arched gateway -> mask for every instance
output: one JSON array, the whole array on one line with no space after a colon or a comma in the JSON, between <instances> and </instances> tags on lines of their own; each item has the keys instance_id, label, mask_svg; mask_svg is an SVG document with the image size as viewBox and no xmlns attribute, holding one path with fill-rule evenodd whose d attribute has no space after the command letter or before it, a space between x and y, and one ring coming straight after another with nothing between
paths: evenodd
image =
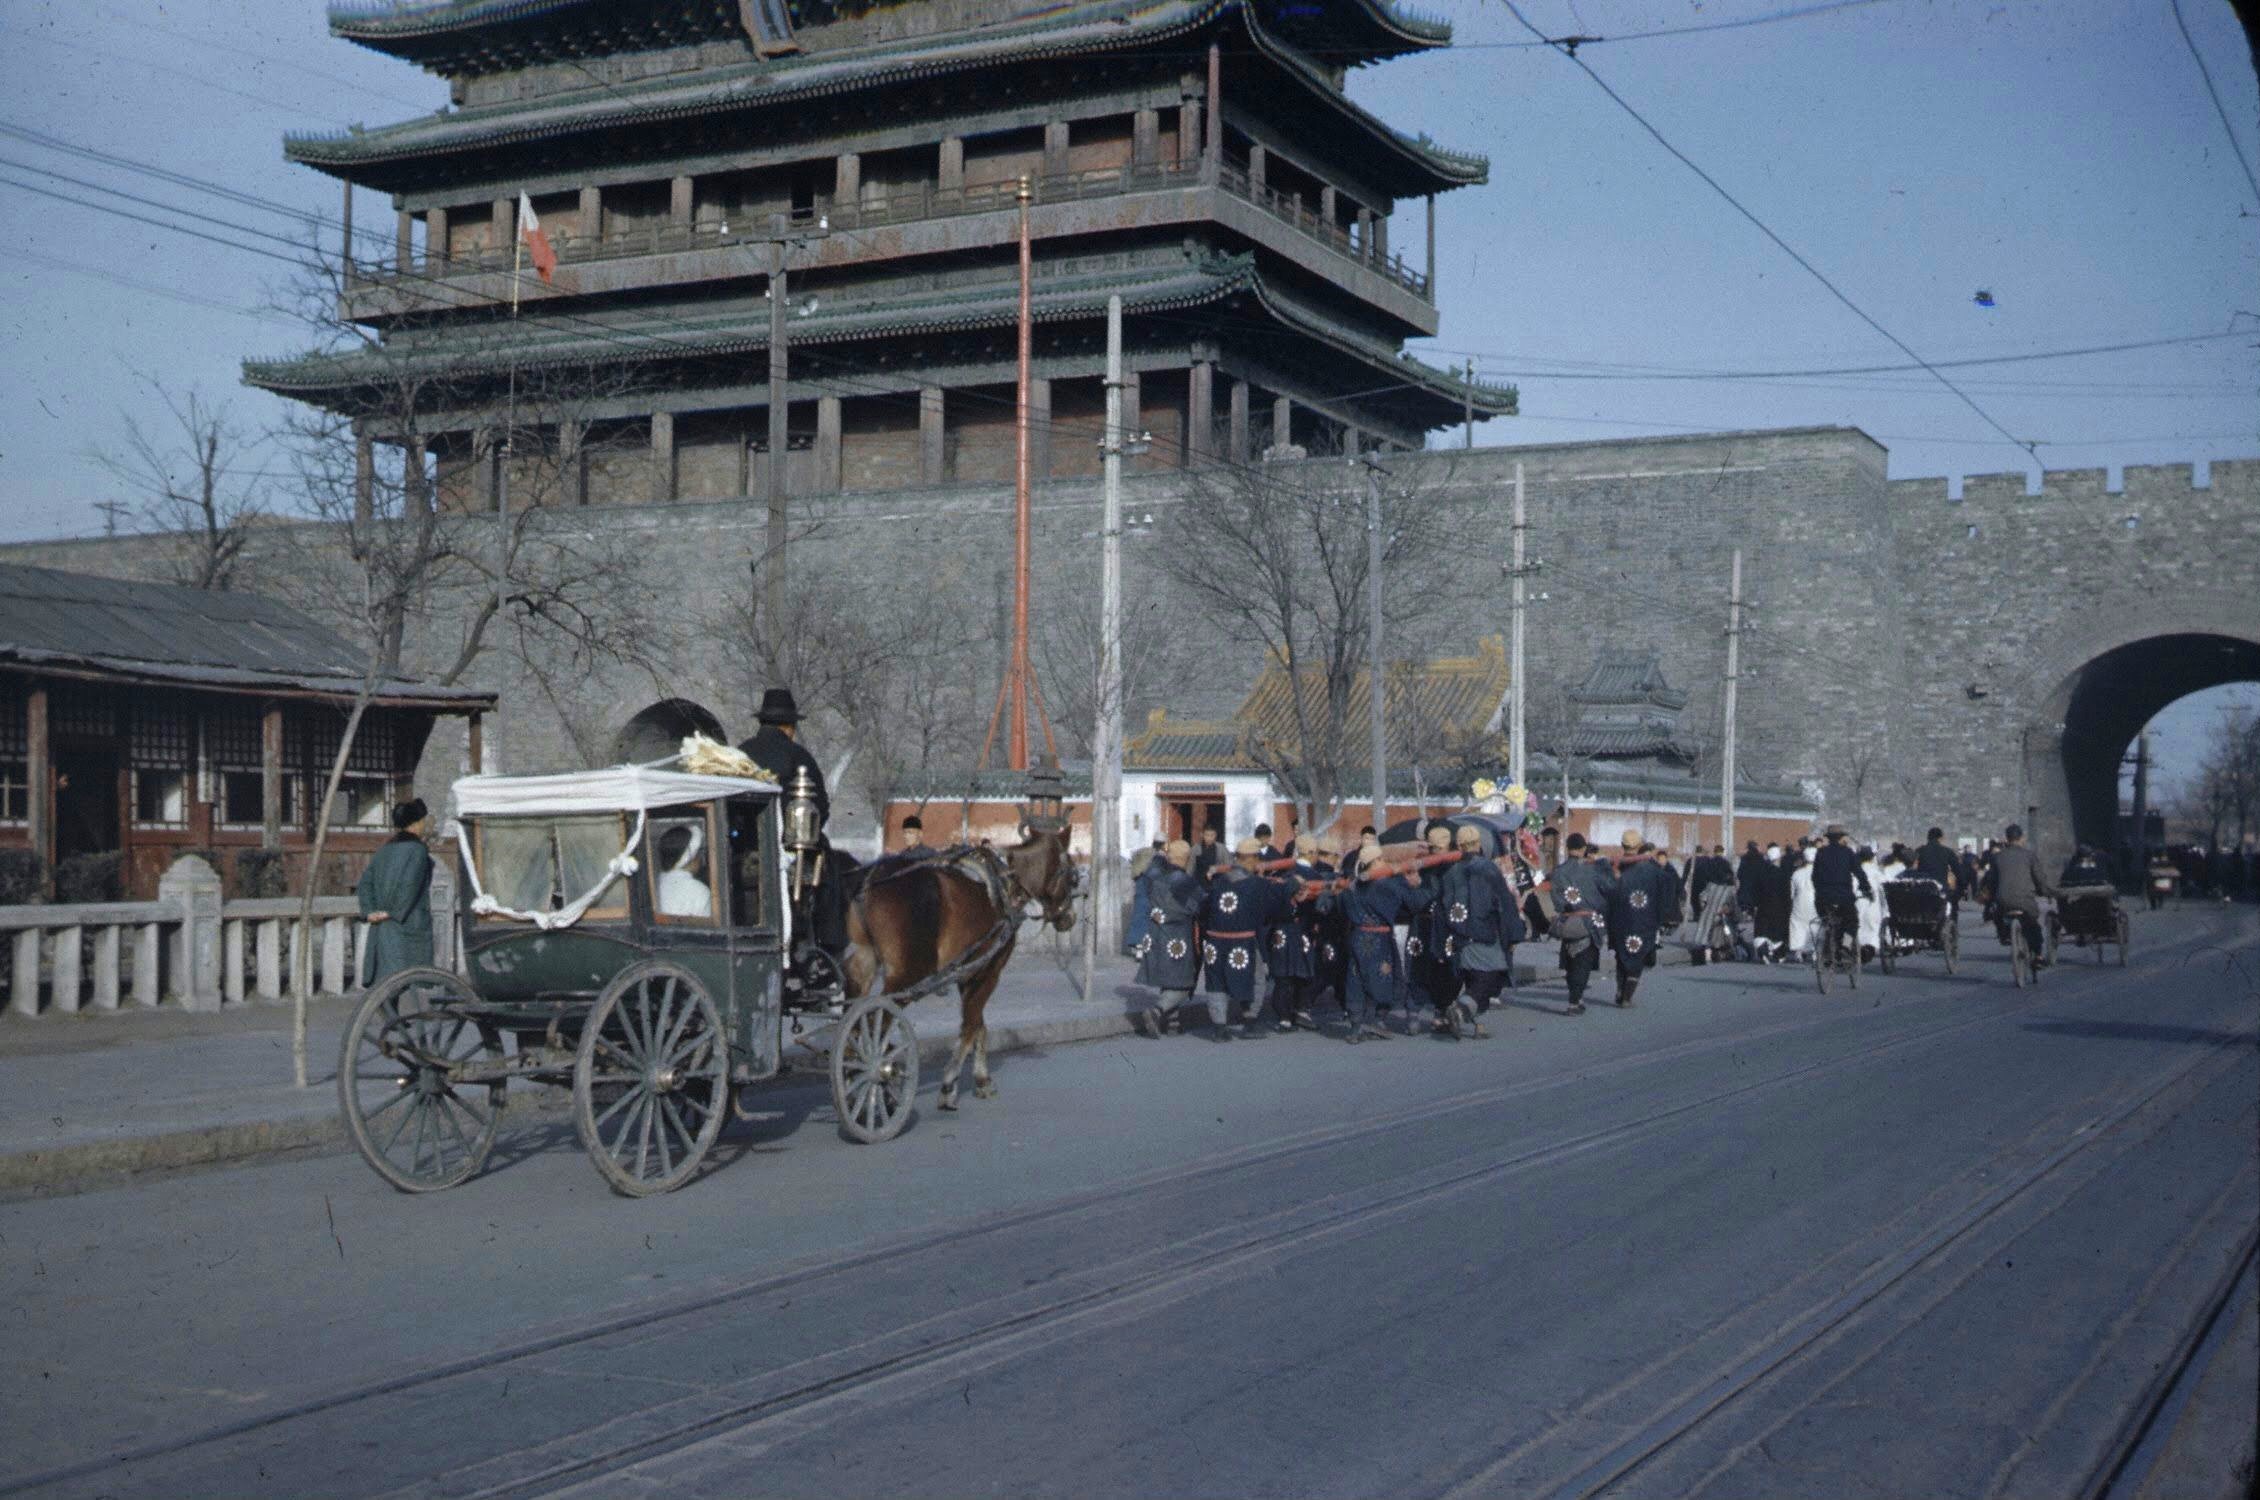
<instances>
[{"instance_id":1,"label":"arched gateway","mask_svg":"<svg viewBox=\"0 0 2260 1500\"><path fill-rule=\"evenodd\" d=\"M2018 682L2027 706L2020 740L2025 793L2018 801L2042 829L2067 830L2076 840L2109 849L2118 843L2119 777L2122 760L2138 733L2155 714L2187 695L2232 682L2260 681L2260 598L2249 592L2183 592L2104 612L2042 659Z\"/></svg>"}]
</instances>

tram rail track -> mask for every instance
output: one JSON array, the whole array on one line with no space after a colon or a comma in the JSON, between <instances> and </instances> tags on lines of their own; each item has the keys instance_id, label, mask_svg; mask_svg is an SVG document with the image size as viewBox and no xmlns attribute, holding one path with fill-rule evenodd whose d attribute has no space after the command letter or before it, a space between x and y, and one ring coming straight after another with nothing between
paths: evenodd
<instances>
[{"instance_id":1,"label":"tram rail track","mask_svg":"<svg viewBox=\"0 0 2260 1500\"><path fill-rule=\"evenodd\" d=\"M1868 1063L1876 1057L2075 998L2060 985L1931 1024L1903 1027L1889 1036L1610 1125L1453 1170L1432 1171L1394 1190L1367 1189L1156 1246L1094 1267L1033 1297L1006 1294L897 1330L893 1348L859 1348L765 1372L765 1393L735 1392L735 1398L666 1402L476 1466L443 1486L421 1480L393 1493L499 1496L555 1493L727 1434L737 1455L756 1429L765 1429L764 1448L823 1424L827 1408L844 1403L885 1404L911 1394L910 1387L1029 1354L1093 1324L1111 1323L1199 1293L1234 1271L1333 1236L1361 1232L1393 1217L1516 1173L1639 1141L1702 1111L1724 1107L1762 1092ZM1474 1090L1357 1123L1300 1132L1195 1167L1166 1169L1083 1195L683 1301L563 1331L480 1356L429 1366L226 1425L57 1470L0 1481L0 1496L53 1487L104 1471L153 1465L360 1403L423 1390L520 1362L534 1368L609 1337L652 1333L654 1322L674 1322L989 1234L1061 1220L1441 1117L1693 1057L1750 1049L1761 1043L1845 1021L1838 1011L1721 1039L1697 1039L1609 1059L1573 1074ZM2113 970L2101 989L2136 976Z\"/></svg>"}]
</instances>

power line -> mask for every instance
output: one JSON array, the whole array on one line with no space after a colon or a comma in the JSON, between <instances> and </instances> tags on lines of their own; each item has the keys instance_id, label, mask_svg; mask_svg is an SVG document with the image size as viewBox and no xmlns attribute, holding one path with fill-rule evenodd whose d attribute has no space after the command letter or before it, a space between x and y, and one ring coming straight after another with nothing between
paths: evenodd
<instances>
[{"instance_id":1,"label":"power line","mask_svg":"<svg viewBox=\"0 0 2260 1500\"><path fill-rule=\"evenodd\" d=\"M1587 35L1522 42L1451 43L1448 51L1501 50L1524 50L1545 47L1567 47L1572 55L1578 47L1671 38L1707 33L1736 30L1846 11L1886 2L1882 0L1832 0L1823 3L1734 20L1692 24L1685 26L1613 35Z\"/></svg>"},{"instance_id":2,"label":"power line","mask_svg":"<svg viewBox=\"0 0 2260 1500\"><path fill-rule=\"evenodd\" d=\"M1697 176L1742 217L1761 232L1850 311L1955 394L1969 408L2014 445L2026 450L2037 462L2036 444L2020 439L1906 343L1858 305L1829 278L1692 159L1686 155L1575 54L1575 48L1556 45L1559 50L1663 148ZM1535 37L1550 41L1524 17L1514 0L1502 0L1509 12Z\"/></svg>"},{"instance_id":3,"label":"power line","mask_svg":"<svg viewBox=\"0 0 2260 1500\"><path fill-rule=\"evenodd\" d=\"M2179 0L2171 0L2171 10L2179 32L2199 71L2228 141L2254 193L2256 201L2260 201L2260 176L2256 176L2253 165L2246 155L2205 62L2188 29Z\"/></svg>"},{"instance_id":4,"label":"power line","mask_svg":"<svg viewBox=\"0 0 2260 1500\"><path fill-rule=\"evenodd\" d=\"M290 322L296 321L273 311L246 307L186 292L157 283L126 276L102 268L49 255L22 246L10 246L0 250L7 257L45 266L59 271L90 277L169 299L183 304L213 309L263 321Z\"/></svg>"},{"instance_id":5,"label":"power line","mask_svg":"<svg viewBox=\"0 0 2260 1500\"><path fill-rule=\"evenodd\" d=\"M1920 372L2044 361L2254 337L2253 329L2231 330L2072 347L2007 355L1979 356L1908 363L1751 370L1654 367L1646 372L1631 364L1612 368L1599 361L1589 370L1529 370L1531 378L1628 381L1691 381L1766 380ZM1524 360L1536 363L1582 363L1491 351L1435 348L1429 352L1505 362Z\"/></svg>"},{"instance_id":6,"label":"power line","mask_svg":"<svg viewBox=\"0 0 2260 1500\"><path fill-rule=\"evenodd\" d=\"M114 215L296 266L302 263L295 258L176 224L79 198L35 185L0 177L0 186L12 187L66 203Z\"/></svg>"}]
</instances>

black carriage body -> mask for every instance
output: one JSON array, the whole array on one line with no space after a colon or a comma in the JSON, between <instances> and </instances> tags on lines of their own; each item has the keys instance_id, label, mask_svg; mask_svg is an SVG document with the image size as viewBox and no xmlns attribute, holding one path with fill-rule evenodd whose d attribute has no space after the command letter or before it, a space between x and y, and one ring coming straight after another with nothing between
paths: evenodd
<instances>
[{"instance_id":1,"label":"black carriage body","mask_svg":"<svg viewBox=\"0 0 2260 1500\"><path fill-rule=\"evenodd\" d=\"M769 1078L779 1072L785 1007L786 879L778 798L750 791L722 799L652 809L634 852L638 866L575 923L545 931L521 919L475 913L464 903L460 919L463 968L477 994L476 1016L517 1038L517 1074L558 1082L571 1071L583 1021L607 984L643 960L666 959L698 978L715 1000L730 1044L733 1083ZM687 823L703 828L707 849L727 850L727 858L707 861L712 902L707 916L671 915L659 909L660 840ZM494 817L468 819L467 838L491 881L483 846ZM624 843L635 815L610 815ZM458 869L463 889L471 889L467 871ZM511 819L529 827L539 819Z\"/></svg>"}]
</instances>

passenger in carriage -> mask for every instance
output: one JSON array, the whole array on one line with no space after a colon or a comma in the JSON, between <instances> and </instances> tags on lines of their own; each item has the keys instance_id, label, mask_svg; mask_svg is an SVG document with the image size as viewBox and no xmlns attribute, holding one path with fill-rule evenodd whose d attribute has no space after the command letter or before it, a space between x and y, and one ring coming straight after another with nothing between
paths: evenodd
<instances>
[{"instance_id":1,"label":"passenger in carriage","mask_svg":"<svg viewBox=\"0 0 2260 1500\"><path fill-rule=\"evenodd\" d=\"M668 828L658 840L657 853L661 871L657 883L657 905L660 915L684 917L712 917L713 911L711 888L702 875L705 866L703 842L698 829L687 823Z\"/></svg>"}]
</instances>

